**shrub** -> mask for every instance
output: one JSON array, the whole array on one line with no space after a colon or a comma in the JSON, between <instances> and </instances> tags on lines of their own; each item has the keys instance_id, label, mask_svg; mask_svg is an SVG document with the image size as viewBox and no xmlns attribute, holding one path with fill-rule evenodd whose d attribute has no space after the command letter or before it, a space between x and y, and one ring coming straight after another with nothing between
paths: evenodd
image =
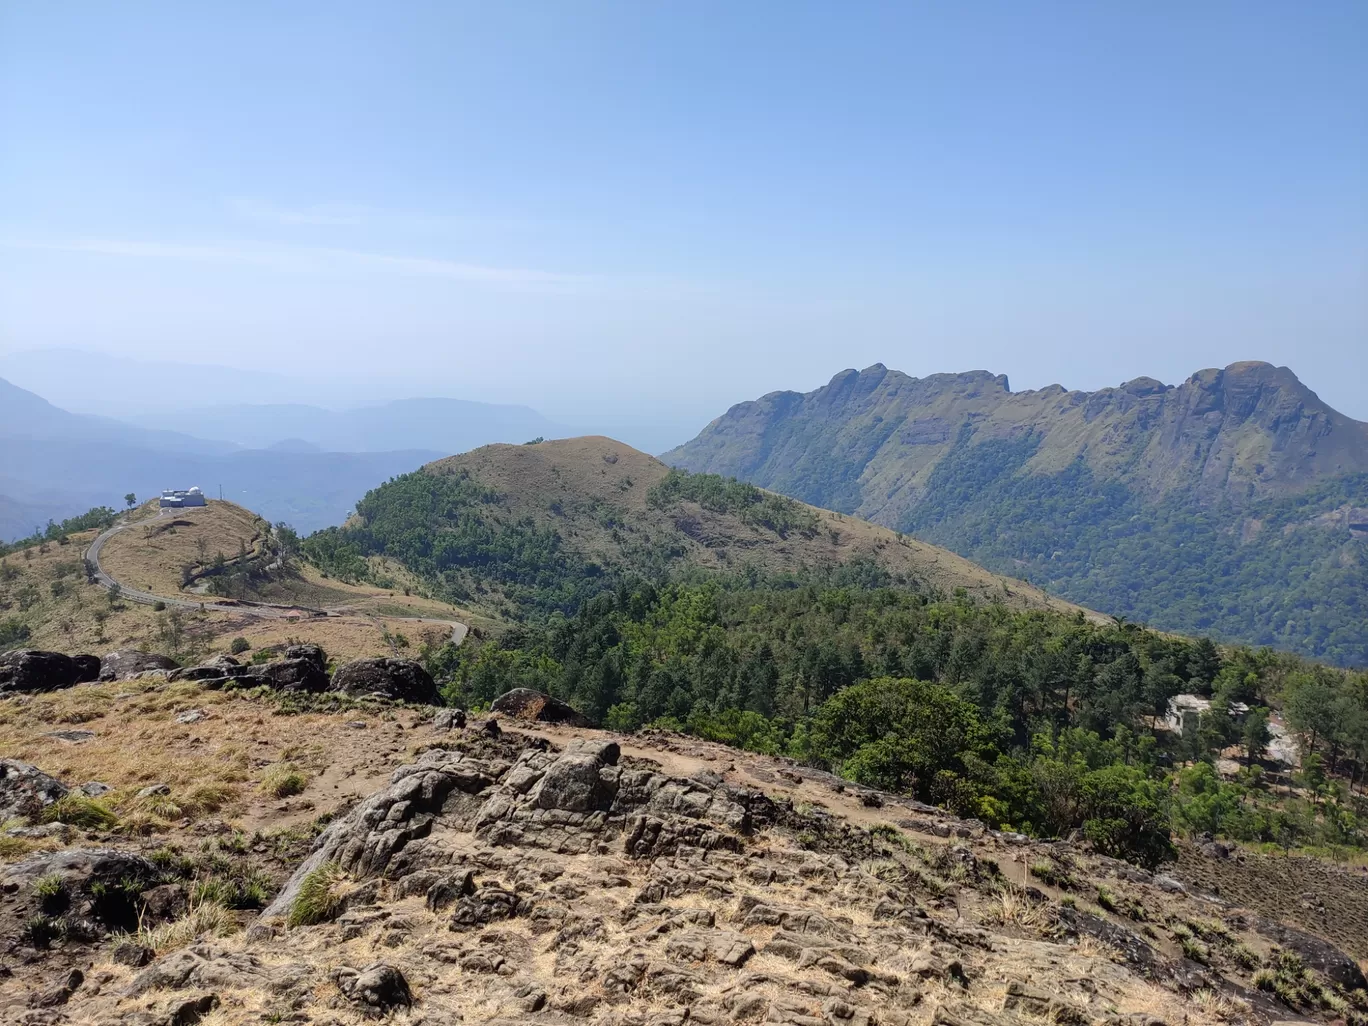
<instances>
[{"instance_id":1,"label":"shrub","mask_svg":"<svg viewBox=\"0 0 1368 1026\"><path fill-rule=\"evenodd\" d=\"M162 600L158 600L153 603L152 607L153 611L158 612L165 611L166 607L166 603Z\"/></svg>"},{"instance_id":2,"label":"shrub","mask_svg":"<svg viewBox=\"0 0 1368 1026\"><path fill-rule=\"evenodd\" d=\"M287 921L290 926L310 925L330 921L340 912L344 895L345 878L340 866L330 862L319 866L305 875L296 897L289 910Z\"/></svg>"},{"instance_id":3,"label":"shrub","mask_svg":"<svg viewBox=\"0 0 1368 1026\"><path fill-rule=\"evenodd\" d=\"M230 652L234 655L239 655L249 650L252 647L245 637L239 636L232 639L230 646Z\"/></svg>"}]
</instances>

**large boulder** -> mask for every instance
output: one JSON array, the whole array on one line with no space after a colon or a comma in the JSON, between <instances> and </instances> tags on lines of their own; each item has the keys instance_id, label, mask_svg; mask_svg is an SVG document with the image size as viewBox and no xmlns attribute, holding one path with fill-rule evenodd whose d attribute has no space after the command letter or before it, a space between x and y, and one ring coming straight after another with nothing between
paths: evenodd
<instances>
[{"instance_id":1,"label":"large boulder","mask_svg":"<svg viewBox=\"0 0 1368 1026\"><path fill-rule=\"evenodd\" d=\"M518 720L564 724L579 727L591 726L590 721L567 703L541 692L525 688L515 688L496 699L491 707L492 711Z\"/></svg>"},{"instance_id":2,"label":"large boulder","mask_svg":"<svg viewBox=\"0 0 1368 1026\"><path fill-rule=\"evenodd\" d=\"M254 676L268 686L280 691L319 692L328 691L330 684L329 678L319 661L311 657L298 657L278 660L257 668Z\"/></svg>"},{"instance_id":3,"label":"large boulder","mask_svg":"<svg viewBox=\"0 0 1368 1026\"><path fill-rule=\"evenodd\" d=\"M352 661L339 668L332 677L331 690L356 695L370 695L419 704L439 705L441 701L434 680L420 664L414 661L388 658L372 658Z\"/></svg>"},{"instance_id":4,"label":"large boulder","mask_svg":"<svg viewBox=\"0 0 1368 1026\"><path fill-rule=\"evenodd\" d=\"M35 819L42 810L65 796L69 789L58 780L44 773L30 764L11 759L0 759L0 823L14 818Z\"/></svg>"},{"instance_id":5,"label":"large boulder","mask_svg":"<svg viewBox=\"0 0 1368 1026\"><path fill-rule=\"evenodd\" d=\"M321 672L326 670L326 653L319 645L310 643L301 643L288 646L284 652L284 659L303 659L313 662Z\"/></svg>"},{"instance_id":6,"label":"large boulder","mask_svg":"<svg viewBox=\"0 0 1368 1026\"><path fill-rule=\"evenodd\" d=\"M94 682L98 680L101 669L101 661L99 657L91 654L79 654L71 657L77 672L76 683Z\"/></svg>"},{"instance_id":7,"label":"large boulder","mask_svg":"<svg viewBox=\"0 0 1368 1026\"><path fill-rule=\"evenodd\" d=\"M71 657L61 653L26 649L21 649L0 654L0 694L19 692L43 692L66 688L75 684L81 672Z\"/></svg>"},{"instance_id":8,"label":"large boulder","mask_svg":"<svg viewBox=\"0 0 1368 1026\"><path fill-rule=\"evenodd\" d=\"M99 680L104 681L112 681L133 679L155 670L175 670L180 666L175 660L163 655L132 650L121 650L107 654L102 660Z\"/></svg>"},{"instance_id":9,"label":"large boulder","mask_svg":"<svg viewBox=\"0 0 1368 1026\"><path fill-rule=\"evenodd\" d=\"M245 675L249 668L243 666L232 656L219 654L200 665L173 670L168 678L173 681L184 680L206 681Z\"/></svg>"},{"instance_id":10,"label":"large boulder","mask_svg":"<svg viewBox=\"0 0 1368 1026\"><path fill-rule=\"evenodd\" d=\"M539 809L557 809L569 812L585 813L609 808L618 791L618 775L614 772L602 772L605 768L617 766L620 746L612 742L576 740L570 743L562 754L548 767L532 797Z\"/></svg>"}]
</instances>

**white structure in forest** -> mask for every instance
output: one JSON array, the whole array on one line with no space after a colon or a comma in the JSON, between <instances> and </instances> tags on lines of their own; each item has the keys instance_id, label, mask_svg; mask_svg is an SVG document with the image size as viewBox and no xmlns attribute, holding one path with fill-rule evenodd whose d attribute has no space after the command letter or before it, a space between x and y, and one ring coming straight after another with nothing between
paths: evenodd
<instances>
[{"instance_id":1,"label":"white structure in forest","mask_svg":"<svg viewBox=\"0 0 1368 1026\"><path fill-rule=\"evenodd\" d=\"M186 490L163 490L160 499L160 507L165 508L175 508L205 506L207 503L205 497L200 488L193 486Z\"/></svg>"}]
</instances>

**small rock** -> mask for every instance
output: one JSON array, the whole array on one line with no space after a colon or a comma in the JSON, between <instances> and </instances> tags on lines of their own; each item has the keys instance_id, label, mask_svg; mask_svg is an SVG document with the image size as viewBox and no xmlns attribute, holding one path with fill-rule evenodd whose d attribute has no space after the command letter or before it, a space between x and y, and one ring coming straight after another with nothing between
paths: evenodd
<instances>
[{"instance_id":1,"label":"small rock","mask_svg":"<svg viewBox=\"0 0 1368 1026\"><path fill-rule=\"evenodd\" d=\"M88 797L97 798L109 793L114 789L111 786L101 782L91 781L80 785L79 790Z\"/></svg>"},{"instance_id":2,"label":"small rock","mask_svg":"<svg viewBox=\"0 0 1368 1026\"><path fill-rule=\"evenodd\" d=\"M345 722L344 726L349 729L354 729L359 730L368 728L366 721L356 720Z\"/></svg>"},{"instance_id":3,"label":"small rock","mask_svg":"<svg viewBox=\"0 0 1368 1026\"><path fill-rule=\"evenodd\" d=\"M36 814L66 795L69 791L64 784L27 763L11 759L0 759L0 821L18 818L36 818Z\"/></svg>"},{"instance_id":4,"label":"small rock","mask_svg":"<svg viewBox=\"0 0 1368 1026\"><path fill-rule=\"evenodd\" d=\"M437 710L432 721L432 728L439 730L449 730L466 727L466 716L464 710L449 708Z\"/></svg>"},{"instance_id":5,"label":"small rock","mask_svg":"<svg viewBox=\"0 0 1368 1026\"><path fill-rule=\"evenodd\" d=\"M178 714L175 718L176 722L180 724L190 724L198 722L206 718L206 713L198 709L191 709Z\"/></svg>"},{"instance_id":6,"label":"small rock","mask_svg":"<svg viewBox=\"0 0 1368 1026\"><path fill-rule=\"evenodd\" d=\"M78 744L87 741L96 736L95 732L87 730L73 729L46 732L43 736Z\"/></svg>"},{"instance_id":7,"label":"small rock","mask_svg":"<svg viewBox=\"0 0 1368 1026\"><path fill-rule=\"evenodd\" d=\"M179 1003L160 1022L157 1026L194 1026L220 1005L220 1000L216 994L207 994Z\"/></svg>"},{"instance_id":8,"label":"small rock","mask_svg":"<svg viewBox=\"0 0 1368 1026\"><path fill-rule=\"evenodd\" d=\"M375 962L359 970L348 967L342 967L332 972L332 978L345 997L354 1004L361 1005L363 1013L376 1017L395 1007L412 1005L412 994L407 980L397 968L384 962Z\"/></svg>"},{"instance_id":9,"label":"small rock","mask_svg":"<svg viewBox=\"0 0 1368 1026\"><path fill-rule=\"evenodd\" d=\"M45 992L34 996L29 1000L34 1007L53 1007L65 1004L79 987L84 983L84 974L78 969L72 969L63 982L56 987Z\"/></svg>"},{"instance_id":10,"label":"small rock","mask_svg":"<svg viewBox=\"0 0 1368 1026\"><path fill-rule=\"evenodd\" d=\"M136 797L140 799L149 797L170 795L171 789L169 785L165 783L155 783L142 788L137 792Z\"/></svg>"},{"instance_id":11,"label":"small rock","mask_svg":"<svg viewBox=\"0 0 1368 1026\"><path fill-rule=\"evenodd\" d=\"M152 949L132 941L124 941L115 946L112 953L112 958L114 962L137 968L145 966L153 960L155 953Z\"/></svg>"}]
</instances>

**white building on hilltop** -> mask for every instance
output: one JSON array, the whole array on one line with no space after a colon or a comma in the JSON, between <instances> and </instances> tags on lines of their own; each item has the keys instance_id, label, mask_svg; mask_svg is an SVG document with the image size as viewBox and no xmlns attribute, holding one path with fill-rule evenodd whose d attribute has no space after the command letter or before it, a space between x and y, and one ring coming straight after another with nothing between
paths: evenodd
<instances>
[{"instance_id":1,"label":"white building on hilltop","mask_svg":"<svg viewBox=\"0 0 1368 1026\"><path fill-rule=\"evenodd\" d=\"M199 507L207 505L206 499L200 488L193 486L186 490L163 490L160 499L160 507L165 508Z\"/></svg>"}]
</instances>

